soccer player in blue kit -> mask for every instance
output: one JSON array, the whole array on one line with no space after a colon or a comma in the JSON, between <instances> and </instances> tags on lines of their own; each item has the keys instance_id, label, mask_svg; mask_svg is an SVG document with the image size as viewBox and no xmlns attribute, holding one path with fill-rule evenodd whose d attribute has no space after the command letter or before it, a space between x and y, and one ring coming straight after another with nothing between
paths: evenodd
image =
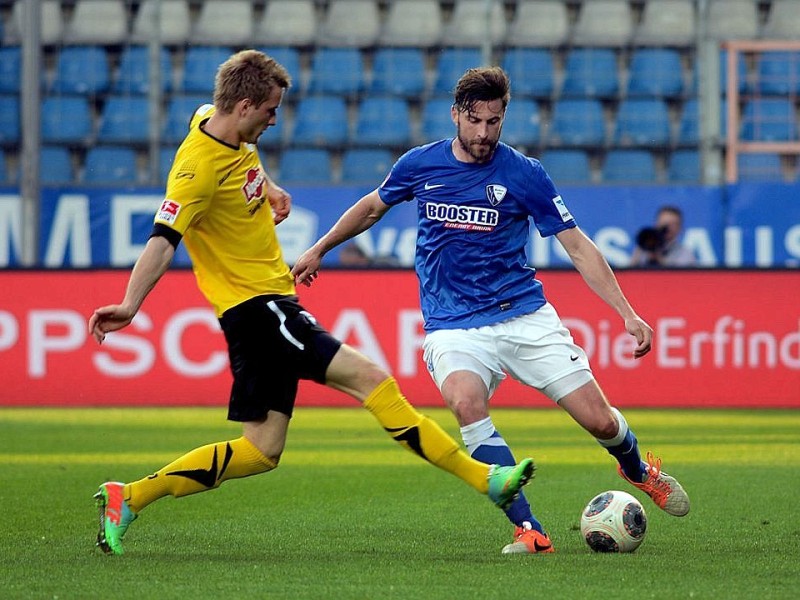
<instances>
[{"instance_id":1,"label":"soccer player in blue kit","mask_svg":"<svg viewBox=\"0 0 800 600\"><path fill-rule=\"evenodd\" d=\"M526 262L530 217L543 237L555 235L590 288L620 315L628 333L637 340L633 355L639 359L651 350L652 329L630 306L605 258L578 226L541 164L499 141L510 92L509 78L500 67L469 69L457 82L450 114L457 130L456 137L413 148L398 159L383 183L352 206L324 236L298 259L292 270L297 282L310 286L318 275L322 257L334 247L373 226L393 205L409 201L417 202L419 222L415 263L425 324L424 359L432 377L460 425L463 442L474 458L488 463L515 464L511 450L493 424L487 408L492 394L507 374L546 395L563 408L618 461L618 472L624 479L649 495L660 508L677 517L689 512L689 498L679 483L661 470L661 461L648 452L646 462L641 459L637 439L619 410L611 406L593 376L588 360L545 297L542 286ZM522 494L505 512L515 527L514 540L503 548L502 553L553 553L553 544Z\"/></svg>"}]
</instances>

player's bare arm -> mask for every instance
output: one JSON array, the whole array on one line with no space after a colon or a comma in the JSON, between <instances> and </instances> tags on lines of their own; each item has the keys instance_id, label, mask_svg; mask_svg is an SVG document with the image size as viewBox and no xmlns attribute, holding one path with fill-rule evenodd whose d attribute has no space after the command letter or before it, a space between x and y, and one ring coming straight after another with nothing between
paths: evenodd
<instances>
[{"instance_id":1,"label":"player's bare arm","mask_svg":"<svg viewBox=\"0 0 800 600\"><path fill-rule=\"evenodd\" d=\"M292 270L293 275L297 284L311 285L317 276L323 256L338 245L347 240L370 228L383 217L390 207L381 200L376 189L363 197L346 211L328 232L323 236L297 260Z\"/></svg>"},{"instance_id":2,"label":"player's bare arm","mask_svg":"<svg viewBox=\"0 0 800 600\"><path fill-rule=\"evenodd\" d=\"M160 236L153 236L148 241L144 250L137 261L131 273L124 299L120 304L107 305L96 309L89 320L89 331L100 345L104 341L106 333L119 330L130 324L146 297L169 267L175 252L174 246L165 238Z\"/></svg>"},{"instance_id":3,"label":"player's bare arm","mask_svg":"<svg viewBox=\"0 0 800 600\"><path fill-rule=\"evenodd\" d=\"M637 345L633 353L635 358L641 358L649 352L652 346L652 328L642 319L638 316L624 295L610 266L592 240L587 237L579 228L575 227L558 233L556 237L564 248L574 265L591 289L623 318L626 330L636 339Z\"/></svg>"}]
</instances>

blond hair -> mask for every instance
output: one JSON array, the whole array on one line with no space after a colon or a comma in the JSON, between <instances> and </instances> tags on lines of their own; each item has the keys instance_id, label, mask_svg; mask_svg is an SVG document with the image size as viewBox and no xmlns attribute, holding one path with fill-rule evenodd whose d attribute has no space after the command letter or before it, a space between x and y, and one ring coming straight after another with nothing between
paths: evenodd
<instances>
[{"instance_id":1,"label":"blond hair","mask_svg":"<svg viewBox=\"0 0 800 600\"><path fill-rule=\"evenodd\" d=\"M250 99L257 107L265 101L276 87L286 89L291 86L291 77L284 67L272 58L257 50L243 50L233 55L220 66L215 76L214 105L220 112L228 114L232 112L237 102L244 99Z\"/></svg>"}]
</instances>

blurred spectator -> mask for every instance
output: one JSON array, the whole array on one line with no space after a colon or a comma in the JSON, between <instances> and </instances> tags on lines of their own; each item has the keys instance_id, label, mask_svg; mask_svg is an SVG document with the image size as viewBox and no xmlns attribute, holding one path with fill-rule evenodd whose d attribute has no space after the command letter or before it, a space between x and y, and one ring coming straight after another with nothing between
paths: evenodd
<instances>
[{"instance_id":1,"label":"blurred spectator","mask_svg":"<svg viewBox=\"0 0 800 600\"><path fill-rule=\"evenodd\" d=\"M696 265L696 258L691 250L682 244L679 238L683 228L683 220L682 211L674 206L662 206L657 213L656 222L653 227L645 227L637 233L636 246L632 255L630 266L639 267L690 267Z\"/></svg>"}]
</instances>

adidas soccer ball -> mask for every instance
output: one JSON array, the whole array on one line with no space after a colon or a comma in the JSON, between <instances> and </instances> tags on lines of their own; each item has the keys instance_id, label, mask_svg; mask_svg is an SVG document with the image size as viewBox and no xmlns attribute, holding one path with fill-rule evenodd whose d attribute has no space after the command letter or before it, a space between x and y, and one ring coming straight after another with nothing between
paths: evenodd
<instances>
[{"instance_id":1,"label":"adidas soccer ball","mask_svg":"<svg viewBox=\"0 0 800 600\"><path fill-rule=\"evenodd\" d=\"M637 549L644 539L647 527L647 518L644 508L636 498L625 492L613 490L604 492L594 497L584 509L581 516L581 533L591 549L597 552L632 552Z\"/></svg>"}]
</instances>

